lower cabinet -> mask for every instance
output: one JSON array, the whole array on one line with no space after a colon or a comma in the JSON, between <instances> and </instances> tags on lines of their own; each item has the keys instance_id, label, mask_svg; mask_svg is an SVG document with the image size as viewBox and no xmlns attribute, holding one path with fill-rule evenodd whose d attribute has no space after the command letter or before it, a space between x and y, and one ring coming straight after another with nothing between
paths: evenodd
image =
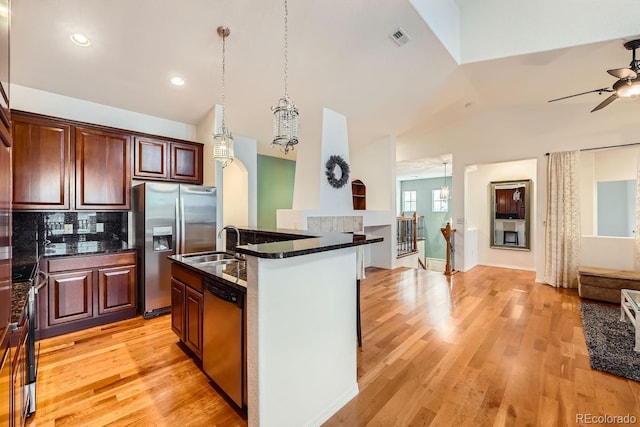
<instances>
[{"instance_id":1,"label":"lower cabinet","mask_svg":"<svg viewBox=\"0 0 640 427\"><path fill-rule=\"evenodd\" d=\"M134 252L118 254L56 258L47 261L46 266L48 273L48 286L38 293L39 316L47 322L38 322L39 337L48 337L136 316L136 257Z\"/></svg>"},{"instance_id":2,"label":"lower cabinet","mask_svg":"<svg viewBox=\"0 0 640 427\"><path fill-rule=\"evenodd\" d=\"M172 329L183 343L191 350L198 359L202 359L202 347L203 337L202 330L203 308L202 277L188 270L182 268L173 264L172 269L171 291L172 317Z\"/></svg>"}]
</instances>

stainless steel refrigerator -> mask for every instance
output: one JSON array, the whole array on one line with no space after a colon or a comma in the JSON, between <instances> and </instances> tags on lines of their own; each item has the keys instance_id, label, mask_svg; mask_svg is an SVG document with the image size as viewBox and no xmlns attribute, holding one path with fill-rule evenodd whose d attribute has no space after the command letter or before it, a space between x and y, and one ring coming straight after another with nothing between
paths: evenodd
<instances>
[{"instance_id":1,"label":"stainless steel refrigerator","mask_svg":"<svg viewBox=\"0 0 640 427\"><path fill-rule=\"evenodd\" d=\"M171 264L167 257L171 255L216 250L216 216L217 204L215 188L195 185L163 183L143 183L134 187L134 198L133 203L134 215L135 238L138 260L138 310L147 319L170 311L171 301Z\"/></svg>"}]
</instances>

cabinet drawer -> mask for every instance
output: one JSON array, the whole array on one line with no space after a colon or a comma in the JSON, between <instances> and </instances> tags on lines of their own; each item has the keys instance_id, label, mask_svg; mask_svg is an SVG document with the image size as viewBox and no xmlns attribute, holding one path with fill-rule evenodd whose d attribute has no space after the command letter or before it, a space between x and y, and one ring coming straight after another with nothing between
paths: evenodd
<instances>
[{"instance_id":1,"label":"cabinet drawer","mask_svg":"<svg viewBox=\"0 0 640 427\"><path fill-rule=\"evenodd\" d=\"M174 263L172 263L172 277L173 277L182 282L201 293L203 292L202 275L177 265Z\"/></svg>"},{"instance_id":2,"label":"cabinet drawer","mask_svg":"<svg viewBox=\"0 0 640 427\"><path fill-rule=\"evenodd\" d=\"M51 273L81 269L91 269L109 266L115 266L136 265L136 256L135 252L125 252L127 253L110 254L106 255L84 256L79 256L60 258L56 258L48 260L46 270Z\"/></svg>"}]
</instances>

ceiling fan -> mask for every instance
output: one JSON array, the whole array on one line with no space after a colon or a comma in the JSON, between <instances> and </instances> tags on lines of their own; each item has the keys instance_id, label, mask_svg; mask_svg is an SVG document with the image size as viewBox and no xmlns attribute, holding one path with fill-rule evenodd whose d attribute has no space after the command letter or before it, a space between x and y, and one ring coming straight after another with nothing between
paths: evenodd
<instances>
[{"instance_id":1,"label":"ceiling fan","mask_svg":"<svg viewBox=\"0 0 640 427\"><path fill-rule=\"evenodd\" d=\"M602 88L576 94L550 100L547 102L553 102L590 93L597 93L600 95L605 92L613 93L594 108L591 112L597 111L605 107L618 98L628 98L640 95L640 60L636 60L636 49L640 47L640 38L623 43L625 48L633 51L632 60L628 68L622 68L607 70L608 73L618 79L611 88Z\"/></svg>"}]
</instances>

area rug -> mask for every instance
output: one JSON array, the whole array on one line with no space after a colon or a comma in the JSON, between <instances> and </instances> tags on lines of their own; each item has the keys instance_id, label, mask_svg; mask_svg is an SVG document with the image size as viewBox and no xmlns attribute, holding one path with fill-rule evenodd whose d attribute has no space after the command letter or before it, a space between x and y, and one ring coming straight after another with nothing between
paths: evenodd
<instances>
[{"instance_id":1,"label":"area rug","mask_svg":"<svg viewBox=\"0 0 640 427\"><path fill-rule=\"evenodd\" d=\"M638 381L640 381L640 353L634 351L635 330L628 319L624 322L620 321L620 309L596 304L581 303L580 306L584 332L589 354L591 368Z\"/></svg>"}]
</instances>

